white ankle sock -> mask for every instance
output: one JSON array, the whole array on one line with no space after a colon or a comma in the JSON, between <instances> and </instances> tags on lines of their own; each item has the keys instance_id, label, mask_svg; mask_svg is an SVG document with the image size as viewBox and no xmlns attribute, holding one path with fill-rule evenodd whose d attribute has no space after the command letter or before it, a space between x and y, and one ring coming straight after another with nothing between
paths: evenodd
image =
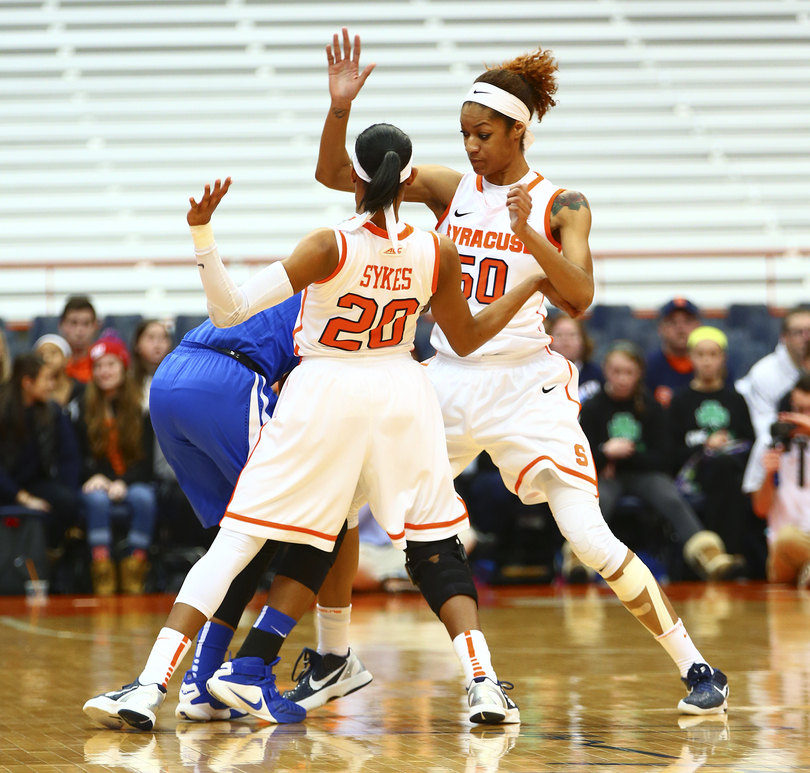
<instances>
[{"instance_id":1,"label":"white ankle sock","mask_svg":"<svg viewBox=\"0 0 810 773\"><path fill-rule=\"evenodd\" d=\"M152 684L156 683L166 687L176 667L181 661L191 645L191 640L178 631L164 627L160 632L154 644L146 664L139 678L140 684Z\"/></svg>"},{"instance_id":2,"label":"white ankle sock","mask_svg":"<svg viewBox=\"0 0 810 773\"><path fill-rule=\"evenodd\" d=\"M707 662L696 648L684 626L680 618L673 627L659 636L655 637L676 664L682 677L686 677L689 669L693 663L703 663Z\"/></svg>"},{"instance_id":3,"label":"white ankle sock","mask_svg":"<svg viewBox=\"0 0 810 773\"><path fill-rule=\"evenodd\" d=\"M491 663L491 658L487 643L483 633L478 630L464 631L452 640L453 647L460 661L464 671L465 685L467 689L475 677L487 676L497 684L498 680Z\"/></svg>"},{"instance_id":4,"label":"white ankle sock","mask_svg":"<svg viewBox=\"0 0 810 773\"><path fill-rule=\"evenodd\" d=\"M351 616L351 604L346 607L324 607L317 604L318 636L319 637L317 651L320 655L332 654L344 657L349 653L349 627Z\"/></svg>"}]
</instances>

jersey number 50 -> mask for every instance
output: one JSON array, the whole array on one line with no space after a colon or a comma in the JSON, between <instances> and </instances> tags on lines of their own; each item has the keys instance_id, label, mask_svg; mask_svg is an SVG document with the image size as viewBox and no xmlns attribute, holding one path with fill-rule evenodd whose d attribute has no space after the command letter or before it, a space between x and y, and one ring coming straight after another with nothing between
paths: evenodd
<instances>
[{"instance_id":1,"label":"jersey number 50","mask_svg":"<svg viewBox=\"0 0 810 773\"><path fill-rule=\"evenodd\" d=\"M351 293L340 297L336 305L345 309L362 308L361 317L355 321L339 317L330 319L318 341L326 346L346 351L357 351L363 346L362 341L337 338L342 333L358 336L369 332L367 345L370 350L394 346L402 343L407 317L416 313L419 308L419 302L413 298L392 300L384 306L377 325L373 327L379 307L376 300ZM392 324L390 337L384 339L385 327Z\"/></svg>"},{"instance_id":2,"label":"jersey number 50","mask_svg":"<svg viewBox=\"0 0 810 773\"><path fill-rule=\"evenodd\" d=\"M499 258L485 257L481 261L478 267L477 284L472 274L467 273L462 269L462 292L468 300L472 297L474 283L475 285L475 300L482 305L488 305L502 296L505 291L508 272L508 264ZM474 266L476 261L475 256L459 255L462 266Z\"/></svg>"}]
</instances>

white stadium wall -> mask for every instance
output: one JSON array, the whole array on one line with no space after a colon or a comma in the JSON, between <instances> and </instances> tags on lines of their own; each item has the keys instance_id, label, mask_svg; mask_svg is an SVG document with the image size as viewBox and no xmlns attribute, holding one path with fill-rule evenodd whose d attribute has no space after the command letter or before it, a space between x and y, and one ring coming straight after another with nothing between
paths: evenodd
<instances>
[{"instance_id":1,"label":"white stadium wall","mask_svg":"<svg viewBox=\"0 0 810 773\"><path fill-rule=\"evenodd\" d=\"M560 65L558 104L535 131L538 140L527 156L532 166L558 185L583 191L592 204L598 302L650 308L679 293L704 306L722 307L734 302L788 305L810 297L810 0L509 0L293 2L143 0L16 0L0 3L0 216L4 250L0 262L0 317L9 321L56 313L70 292L92 292L101 313L140 313L151 316L205 312L184 217L187 200L216 176L232 175L235 183L216 219L217 237L239 280L269 259L281 257L311 228L338 222L351 213L351 196L326 190L313 180L320 130L328 105L324 46L343 23L363 37L363 61L378 64L352 111L351 134L376 121L394 122L413 137L416 161L468 168L457 129L460 103L473 78L490 65L540 45L553 49ZM428 210L408 204L403 214L414 225L433 227Z\"/></svg>"}]
</instances>

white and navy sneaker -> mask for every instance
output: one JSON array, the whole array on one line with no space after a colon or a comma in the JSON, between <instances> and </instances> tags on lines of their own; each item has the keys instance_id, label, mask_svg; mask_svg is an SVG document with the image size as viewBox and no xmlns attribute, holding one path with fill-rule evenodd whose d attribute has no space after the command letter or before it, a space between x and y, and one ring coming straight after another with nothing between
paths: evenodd
<instances>
[{"instance_id":1,"label":"white and navy sneaker","mask_svg":"<svg viewBox=\"0 0 810 773\"><path fill-rule=\"evenodd\" d=\"M514 685L508 682L495 682L488 677L475 677L468 689L469 721L478 724L513 724L521 722L518 708L504 691L513 689Z\"/></svg>"},{"instance_id":2,"label":"white and navy sneaker","mask_svg":"<svg viewBox=\"0 0 810 773\"><path fill-rule=\"evenodd\" d=\"M284 692L283 697L294 702L309 711L335 699L343 697L360 689L370 683L373 677L351 649L345 657L330 654L322 655L312 649L304 648L293 668L292 679L297 681L297 685L292 689ZM302 671L296 676L295 671L303 657Z\"/></svg>"},{"instance_id":3,"label":"white and navy sneaker","mask_svg":"<svg viewBox=\"0 0 810 773\"><path fill-rule=\"evenodd\" d=\"M688 696L679 702L678 709L683 713L695 715L714 714L719 714L727 711L727 700L729 693L727 678L723 673L705 664L694 663L690 668L686 677L682 679L688 689Z\"/></svg>"},{"instance_id":4,"label":"white and navy sneaker","mask_svg":"<svg viewBox=\"0 0 810 773\"><path fill-rule=\"evenodd\" d=\"M243 657L224 663L207 682L207 688L210 694L230 707L246 711L250 714L266 721L281 724L288 724L300 722L306 717L306 710L295 703L282 697L276 687L272 667L280 661L278 657L268 666L260 657Z\"/></svg>"},{"instance_id":5,"label":"white and navy sneaker","mask_svg":"<svg viewBox=\"0 0 810 773\"><path fill-rule=\"evenodd\" d=\"M176 719L202 722L231 720L246 716L248 712L230 707L213 697L208 691L206 685L207 680L214 675L214 671L204 674L199 674L195 677L190 669L184 676L179 692L179 702L175 712Z\"/></svg>"},{"instance_id":6,"label":"white and navy sneaker","mask_svg":"<svg viewBox=\"0 0 810 773\"><path fill-rule=\"evenodd\" d=\"M136 729L148 731L153 729L156 719L156 714L166 698L166 690L161 684L142 684L136 679L136 681L117 690L105 693L88 700L84 705L83 710L89 717L102 726L119 730L125 723Z\"/></svg>"}]
</instances>

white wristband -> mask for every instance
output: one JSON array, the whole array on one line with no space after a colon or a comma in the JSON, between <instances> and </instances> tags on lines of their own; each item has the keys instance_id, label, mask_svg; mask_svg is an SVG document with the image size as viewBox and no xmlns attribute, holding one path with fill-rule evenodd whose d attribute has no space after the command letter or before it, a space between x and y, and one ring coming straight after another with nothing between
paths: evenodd
<instances>
[{"instance_id":1,"label":"white wristband","mask_svg":"<svg viewBox=\"0 0 810 773\"><path fill-rule=\"evenodd\" d=\"M195 248L195 250L202 251L206 250L212 246L215 241L212 227L210 221L208 223L196 226L190 226L190 228Z\"/></svg>"}]
</instances>

